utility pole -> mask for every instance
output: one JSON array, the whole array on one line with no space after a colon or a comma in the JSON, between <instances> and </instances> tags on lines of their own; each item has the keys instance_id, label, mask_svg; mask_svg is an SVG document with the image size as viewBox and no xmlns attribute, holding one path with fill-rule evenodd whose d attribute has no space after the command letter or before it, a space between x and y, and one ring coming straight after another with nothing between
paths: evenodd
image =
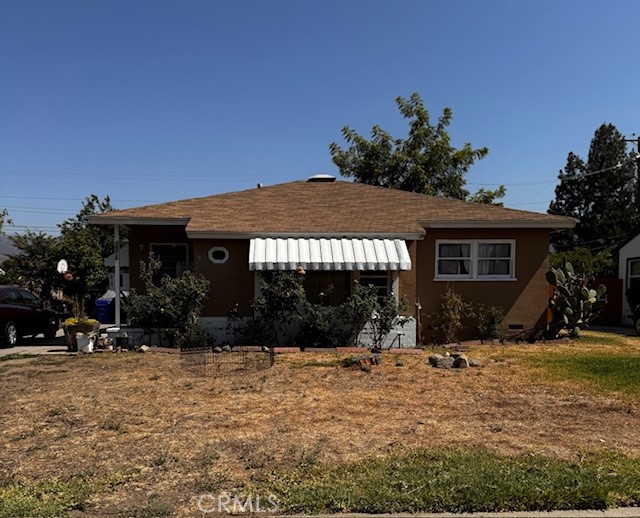
<instances>
[{"instance_id":1,"label":"utility pole","mask_svg":"<svg viewBox=\"0 0 640 518\"><path fill-rule=\"evenodd\" d=\"M636 154L636 200L636 204L640 212L640 136L638 136L636 140L635 133L632 133L632 139L624 139L625 142L633 143L637 145Z\"/></svg>"}]
</instances>

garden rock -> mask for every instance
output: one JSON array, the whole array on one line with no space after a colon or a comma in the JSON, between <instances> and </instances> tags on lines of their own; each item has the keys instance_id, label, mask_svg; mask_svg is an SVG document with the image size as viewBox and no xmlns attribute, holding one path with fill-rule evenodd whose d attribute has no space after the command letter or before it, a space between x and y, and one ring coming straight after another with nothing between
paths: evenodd
<instances>
[{"instance_id":1,"label":"garden rock","mask_svg":"<svg viewBox=\"0 0 640 518\"><path fill-rule=\"evenodd\" d=\"M222 348L218 346L217 346L213 348L213 352L217 353L221 353L222 352Z\"/></svg>"},{"instance_id":2,"label":"garden rock","mask_svg":"<svg viewBox=\"0 0 640 518\"><path fill-rule=\"evenodd\" d=\"M464 355L463 354L455 358L452 367L455 368L469 368L469 363L468 358Z\"/></svg>"},{"instance_id":3,"label":"garden rock","mask_svg":"<svg viewBox=\"0 0 640 518\"><path fill-rule=\"evenodd\" d=\"M449 369L453 367L455 360L453 357L442 356L439 358L435 359L435 363L432 365L436 368L445 369Z\"/></svg>"},{"instance_id":4,"label":"garden rock","mask_svg":"<svg viewBox=\"0 0 640 518\"><path fill-rule=\"evenodd\" d=\"M469 358L464 354L460 352L452 352L451 355L431 354L428 359L430 365L435 368L446 369L455 368L462 369L470 367L480 367L484 364L479 360Z\"/></svg>"},{"instance_id":5,"label":"garden rock","mask_svg":"<svg viewBox=\"0 0 640 518\"><path fill-rule=\"evenodd\" d=\"M444 358L444 356L439 354L433 354L429 356L428 360L430 365L435 366L438 361L439 360L443 358Z\"/></svg>"},{"instance_id":6,"label":"garden rock","mask_svg":"<svg viewBox=\"0 0 640 518\"><path fill-rule=\"evenodd\" d=\"M150 347L146 345L143 345L139 347L138 351L142 353L145 353L149 351L150 349Z\"/></svg>"}]
</instances>

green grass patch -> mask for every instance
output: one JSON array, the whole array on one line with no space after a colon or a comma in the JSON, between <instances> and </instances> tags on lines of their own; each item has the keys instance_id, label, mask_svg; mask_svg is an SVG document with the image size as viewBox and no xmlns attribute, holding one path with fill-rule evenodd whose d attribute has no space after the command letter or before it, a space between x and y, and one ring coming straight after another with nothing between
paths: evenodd
<instances>
[{"instance_id":1,"label":"green grass patch","mask_svg":"<svg viewBox=\"0 0 640 518\"><path fill-rule=\"evenodd\" d=\"M534 360L536 364L542 366L550 373L563 380L572 380L588 384L595 387L609 391L626 393L634 395L640 395L640 356L634 354L595 352L579 352L542 357Z\"/></svg>"},{"instance_id":2,"label":"green grass patch","mask_svg":"<svg viewBox=\"0 0 640 518\"><path fill-rule=\"evenodd\" d=\"M567 509L602 509L613 506L640 504L640 460L614 455L590 455L575 463L535 455L503 456L484 450L469 449L437 450L416 449L346 464L313 464L285 472L273 473L259 484L259 493L271 493L276 497L280 511L308 513L358 512L369 513L432 512L483 512Z\"/></svg>"},{"instance_id":3,"label":"green grass patch","mask_svg":"<svg viewBox=\"0 0 640 518\"><path fill-rule=\"evenodd\" d=\"M12 360L29 358L33 358L37 357L37 355L29 353L11 353L13 354L3 355L5 356L0 356L0 361L8 361Z\"/></svg>"},{"instance_id":4,"label":"green grass patch","mask_svg":"<svg viewBox=\"0 0 640 518\"><path fill-rule=\"evenodd\" d=\"M41 518L64 516L71 510L83 510L87 499L91 495L95 488L91 482L81 477L68 482L48 481L42 481L30 484L21 484L9 482L0 485L0 518L43 517Z\"/></svg>"},{"instance_id":5,"label":"green grass patch","mask_svg":"<svg viewBox=\"0 0 640 518\"><path fill-rule=\"evenodd\" d=\"M579 344L592 345L596 345L600 346L604 345L613 346L618 346L622 347L625 346L625 342L631 338L636 338L608 332L607 333L594 331L582 331L577 339L573 339Z\"/></svg>"},{"instance_id":6,"label":"green grass patch","mask_svg":"<svg viewBox=\"0 0 640 518\"><path fill-rule=\"evenodd\" d=\"M135 507L128 508L122 513L121 517L132 518L160 518L172 516L174 511L172 505L165 501L157 494L150 495L146 504Z\"/></svg>"},{"instance_id":7,"label":"green grass patch","mask_svg":"<svg viewBox=\"0 0 640 518\"><path fill-rule=\"evenodd\" d=\"M85 511L87 507L87 501L91 495L100 491L109 491L121 484L136 478L137 472L130 470L119 470L103 478L94 475L78 476L67 481L45 480L30 483L20 482L10 479L0 479L0 518L43 518L68 516L69 512L75 510Z\"/></svg>"}]
</instances>

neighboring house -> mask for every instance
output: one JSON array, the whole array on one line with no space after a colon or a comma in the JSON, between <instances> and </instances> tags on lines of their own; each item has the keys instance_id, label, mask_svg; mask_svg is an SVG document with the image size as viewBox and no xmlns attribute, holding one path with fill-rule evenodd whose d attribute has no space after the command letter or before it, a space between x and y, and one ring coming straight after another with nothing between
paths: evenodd
<instances>
[{"instance_id":1,"label":"neighboring house","mask_svg":"<svg viewBox=\"0 0 640 518\"><path fill-rule=\"evenodd\" d=\"M307 293L320 292L332 283L337 293L348 293L354 279L377 286L381 294L392 292L406 300L408 314L416 317L419 327L406 327L402 345L415 344L416 340L428 341L432 334L427 325L436 313L446 286L451 285L468 301L501 306L505 314L504 326L514 331L545 323L549 289L544 275L548 268L549 232L554 229L573 228L575 220L565 217L509 209L491 205L478 204L343 181L323 174L310 179L248 190L110 212L92 217L91 223L114 226L117 234L128 233L131 287L137 290L143 289L137 265L152 252L161 259L164 272L174 276L191 266L211 281L211 292L204 309L203 323L223 330L228 312L238 303L241 314L251 315L250 303L257 293L259 276L266 271L304 268Z\"/></svg>"},{"instance_id":2,"label":"neighboring house","mask_svg":"<svg viewBox=\"0 0 640 518\"><path fill-rule=\"evenodd\" d=\"M619 270L618 277L622 282L622 323L633 325L631 316L634 308L630 307L626 296L627 290L631 289L640 291L640 233L636 233L619 247Z\"/></svg>"}]
</instances>

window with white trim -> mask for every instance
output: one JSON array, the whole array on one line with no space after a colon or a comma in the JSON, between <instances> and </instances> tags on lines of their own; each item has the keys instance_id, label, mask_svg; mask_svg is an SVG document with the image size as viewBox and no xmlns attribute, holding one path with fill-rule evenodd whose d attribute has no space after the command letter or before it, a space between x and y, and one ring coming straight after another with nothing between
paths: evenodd
<instances>
[{"instance_id":1,"label":"window with white trim","mask_svg":"<svg viewBox=\"0 0 640 518\"><path fill-rule=\"evenodd\" d=\"M627 290L640 291L640 258L634 258L628 260L628 267Z\"/></svg>"},{"instance_id":2,"label":"window with white trim","mask_svg":"<svg viewBox=\"0 0 640 518\"><path fill-rule=\"evenodd\" d=\"M436 266L435 279L440 280L506 280L515 278L515 240L436 240Z\"/></svg>"}]
</instances>

